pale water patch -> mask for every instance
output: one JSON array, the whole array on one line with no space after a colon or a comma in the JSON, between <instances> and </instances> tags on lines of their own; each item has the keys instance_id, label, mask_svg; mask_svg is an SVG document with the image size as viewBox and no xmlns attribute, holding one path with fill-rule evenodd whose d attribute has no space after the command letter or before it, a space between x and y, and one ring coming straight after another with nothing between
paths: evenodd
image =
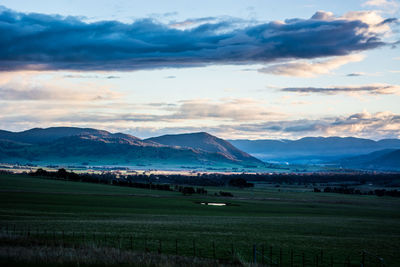
<instances>
[{"instance_id":1,"label":"pale water patch","mask_svg":"<svg viewBox=\"0 0 400 267\"><path fill-rule=\"evenodd\" d=\"M228 204L224 203L218 203L206 202L202 202L199 204L203 205L216 206L225 206Z\"/></svg>"}]
</instances>

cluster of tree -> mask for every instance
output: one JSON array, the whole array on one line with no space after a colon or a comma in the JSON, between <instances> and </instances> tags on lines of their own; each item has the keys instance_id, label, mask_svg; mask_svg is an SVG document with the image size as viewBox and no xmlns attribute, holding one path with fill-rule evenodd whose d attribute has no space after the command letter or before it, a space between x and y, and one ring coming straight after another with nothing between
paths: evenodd
<instances>
[{"instance_id":1,"label":"cluster of tree","mask_svg":"<svg viewBox=\"0 0 400 267\"><path fill-rule=\"evenodd\" d=\"M127 181L129 182L123 181L119 181L115 182L116 185L133 187L138 188L154 190L171 191L173 191L168 184L162 184L144 183L135 182Z\"/></svg>"},{"instance_id":2,"label":"cluster of tree","mask_svg":"<svg viewBox=\"0 0 400 267\"><path fill-rule=\"evenodd\" d=\"M148 179L143 179L141 180L146 182L140 182L136 181L136 176L129 176L117 178L115 174L110 173L94 174L78 174L73 172L69 172L64 169L60 169L57 171L47 171L43 169L39 168L34 172L29 173L29 175L34 176L46 177L52 179L58 179L72 181L77 181L93 183L111 184L113 185L131 187L154 190L173 191L170 184L166 184L154 183ZM198 194L206 195L208 191L203 188L196 188L185 186L180 186L176 185L173 190L181 192L185 195Z\"/></svg>"},{"instance_id":3,"label":"cluster of tree","mask_svg":"<svg viewBox=\"0 0 400 267\"><path fill-rule=\"evenodd\" d=\"M220 196L227 197L233 197L233 194L229 192L220 191L219 194Z\"/></svg>"},{"instance_id":4,"label":"cluster of tree","mask_svg":"<svg viewBox=\"0 0 400 267\"><path fill-rule=\"evenodd\" d=\"M360 189L344 187L326 187L322 190L318 188L314 188L314 192L336 193L343 194L349 194L364 195L368 195L385 196L400 197L400 191L396 190L377 189L373 190L365 191L361 191Z\"/></svg>"},{"instance_id":5,"label":"cluster of tree","mask_svg":"<svg viewBox=\"0 0 400 267\"><path fill-rule=\"evenodd\" d=\"M133 175L128 175L127 178L133 179L137 181L148 182L153 182L173 184L182 184L194 186L221 186L225 185L225 180L221 179L215 179L211 176L205 175L192 175L170 174L152 174L148 175L144 174L137 174Z\"/></svg>"},{"instance_id":6,"label":"cluster of tree","mask_svg":"<svg viewBox=\"0 0 400 267\"><path fill-rule=\"evenodd\" d=\"M13 174L13 172L5 170L0 170L0 174L3 175L9 174Z\"/></svg>"},{"instance_id":7,"label":"cluster of tree","mask_svg":"<svg viewBox=\"0 0 400 267\"><path fill-rule=\"evenodd\" d=\"M176 185L175 188L175 190L180 192L184 194L185 195L189 195L197 193L198 194L207 195L207 190L206 190L203 188L195 188L187 186L180 186Z\"/></svg>"},{"instance_id":8,"label":"cluster of tree","mask_svg":"<svg viewBox=\"0 0 400 267\"><path fill-rule=\"evenodd\" d=\"M78 174L73 172L69 172L62 168L55 172L51 171L47 171L41 168L40 168L35 171L37 172L30 172L29 175L34 176L47 177L65 180L76 181L81 181L82 179L82 177Z\"/></svg>"},{"instance_id":9,"label":"cluster of tree","mask_svg":"<svg viewBox=\"0 0 400 267\"><path fill-rule=\"evenodd\" d=\"M241 178L234 178L230 180L229 183L230 186L239 187L241 188L254 187L254 184L252 183L247 182L245 179Z\"/></svg>"}]
</instances>

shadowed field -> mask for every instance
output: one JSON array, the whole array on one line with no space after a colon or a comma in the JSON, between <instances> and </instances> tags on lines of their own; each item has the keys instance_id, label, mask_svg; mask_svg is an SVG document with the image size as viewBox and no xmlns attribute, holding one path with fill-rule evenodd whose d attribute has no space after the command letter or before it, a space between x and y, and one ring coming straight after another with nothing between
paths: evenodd
<instances>
[{"instance_id":1,"label":"shadowed field","mask_svg":"<svg viewBox=\"0 0 400 267\"><path fill-rule=\"evenodd\" d=\"M95 184L49 180L20 175L0 175L0 216L2 231L7 231L26 236L28 231L31 239L43 240L48 245L54 241L58 242L62 239L67 245L84 244L141 251L146 250L156 252L160 250L166 254L175 254L178 242L178 254L186 256L197 256L213 258L213 243L217 258L232 258L232 247L234 255L242 261L252 261L253 245L257 245L259 253L263 244L268 257L272 246L273 261L279 261L279 250L282 249L284 261L289 265L290 251L294 252L295 260L301 261L298 255L305 253L307 262L312 263L317 255L322 256L326 263L332 260L343 263L349 258L352 263L359 263L362 251L383 257L388 266L398 266L400 262L398 254L400 250L400 200L396 198L386 197L328 194L318 194L299 188L276 189L259 185L252 189L208 188L209 196L184 196L177 192L170 192ZM211 196L212 192L220 190L232 192L235 197L226 198ZM201 205L198 202L229 202L230 205L221 207Z\"/></svg>"}]
</instances>

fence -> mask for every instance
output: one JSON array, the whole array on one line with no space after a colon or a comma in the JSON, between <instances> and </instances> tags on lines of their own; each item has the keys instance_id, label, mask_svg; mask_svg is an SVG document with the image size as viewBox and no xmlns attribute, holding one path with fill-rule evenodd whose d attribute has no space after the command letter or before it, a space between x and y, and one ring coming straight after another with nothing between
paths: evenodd
<instances>
[{"instance_id":1,"label":"fence","mask_svg":"<svg viewBox=\"0 0 400 267\"><path fill-rule=\"evenodd\" d=\"M377 266L381 267L386 266L384 260L380 257L364 250L357 255L347 256L341 255L337 255L321 250L316 253L307 253L290 249L285 249L264 244L248 244L245 246L238 246L233 243L227 244L217 243L213 240L198 242L198 239L189 239L185 238L177 239L157 239L134 235L120 234L121 235L94 232L90 233L66 231L50 231L38 229L24 228L17 229L15 225L6 225L1 228L1 232L9 236L23 237L27 244L38 245L49 247L72 247L74 248L92 245L100 247L108 247L123 250L139 251L163 254L196 257L212 259L225 263L236 263L247 262L262 266L281 267L285 266L298 267L314 266L316 267L359 266L363 267L368 266Z\"/></svg>"},{"instance_id":2,"label":"fence","mask_svg":"<svg viewBox=\"0 0 400 267\"><path fill-rule=\"evenodd\" d=\"M377 256L364 250L360 253L359 257L354 257L346 256L341 258L336 255L326 255L322 249L317 253L307 254L303 252L297 252L292 249L284 250L281 248L274 248L270 245L267 249L264 245L257 247L257 245L253 245L253 263L260 264L263 266L275 266L277 267L288 266L292 267L297 266L303 266L301 267L309 266L324 267L343 266L347 267L352 266L359 266L363 267L370 266L379 266L381 267L386 266L383 258Z\"/></svg>"}]
</instances>

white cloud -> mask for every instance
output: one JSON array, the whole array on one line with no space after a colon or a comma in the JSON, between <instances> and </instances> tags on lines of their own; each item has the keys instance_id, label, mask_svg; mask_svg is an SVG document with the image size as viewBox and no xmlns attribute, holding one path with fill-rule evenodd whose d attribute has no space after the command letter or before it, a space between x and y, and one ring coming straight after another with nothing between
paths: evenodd
<instances>
[{"instance_id":1,"label":"white cloud","mask_svg":"<svg viewBox=\"0 0 400 267\"><path fill-rule=\"evenodd\" d=\"M369 0L364 3L363 2L363 6L378 8L382 10L384 10L388 13L389 13L393 14L397 12L400 6L400 4L395 0Z\"/></svg>"},{"instance_id":2,"label":"white cloud","mask_svg":"<svg viewBox=\"0 0 400 267\"><path fill-rule=\"evenodd\" d=\"M185 119L216 119L236 121L250 121L266 119L273 117L282 116L282 114L271 112L270 108L260 101L248 98L242 98L238 99L223 99L219 101L213 101L209 99L200 99L181 101L181 104L176 112L170 117L178 119L180 118Z\"/></svg>"},{"instance_id":3,"label":"white cloud","mask_svg":"<svg viewBox=\"0 0 400 267\"><path fill-rule=\"evenodd\" d=\"M206 131L224 138L239 138L266 139L298 138L306 136L352 136L377 139L388 138L400 138L400 115L389 111L373 113L363 112L339 116L324 116L309 118L305 115L295 114L288 115L271 113L269 109L263 106L261 102L247 99L230 99L217 101L195 100L189 100L178 103L173 109L169 109L161 114L166 105L161 105L157 113L132 112L130 113L126 110L105 110L100 107L88 106L84 103L68 103L61 105L49 102L44 110L43 104L38 103L22 106L16 110L14 105L8 102L0 106L0 129L15 130L21 130L36 127L65 126L90 127L112 131L120 131L127 132L140 137L146 137L169 133L176 133L200 131ZM189 110L191 105L194 110Z\"/></svg>"},{"instance_id":4,"label":"white cloud","mask_svg":"<svg viewBox=\"0 0 400 267\"><path fill-rule=\"evenodd\" d=\"M369 28L360 29L358 30L360 34L368 34L366 35L381 34L386 37L390 36L391 32L391 28L389 24L387 23L383 23L385 22L385 18L384 18L376 11L352 11L347 13L341 18L343 18L349 20L358 20L363 22L367 24Z\"/></svg>"},{"instance_id":5,"label":"white cloud","mask_svg":"<svg viewBox=\"0 0 400 267\"><path fill-rule=\"evenodd\" d=\"M48 72L47 73L31 71L20 71L16 72L0 72L0 101L56 101L86 101L109 100L121 97L121 94L110 89L111 86L107 86L104 82L101 84L88 81L82 82L71 82L63 76L56 73Z\"/></svg>"},{"instance_id":6,"label":"white cloud","mask_svg":"<svg viewBox=\"0 0 400 267\"><path fill-rule=\"evenodd\" d=\"M336 69L345 64L352 62L357 62L363 60L364 56L360 54L356 54L354 55L350 55L331 58L323 60L305 61L295 61L268 66L259 70L259 72L263 73L279 75L285 76L306 77L314 77L318 75L331 73L332 70Z\"/></svg>"},{"instance_id":7,"label":"white cloud","mask_svg":"<svg viewBox=\"0 0 400 267\"><path fill-rule=\"evenodd\" d=\"M16 109L15 102L5 101L0 107L0 129L24 129L32 127L44 127L65 125L86 126L108 129L138 127L161 129L171 127L191 127L198 126L209 127L227 123L239 124L238 123L256 122L274 119L284 118L286 115L277 112L261 101L245 98L232 99L234 98L216 100L204 99L195 99L180 101L173 103L157 103L135 104L118 101L112 101L107 103L88 101L74 101L66 102L61 105L57 102L51 101L47 102L44 109L43 102L39 101L32 101Z\"/></svg>"},{"instance_id":8,"label":"white cloud","mask_svg":"<svg viewBox=\"0 0 400 267\"><path fill-rule=\"evenodd\" d=\"M365 6L383 7L397 7L399 4L394 0L368 0L362 5Z\"/></svg>"},{"instance_id":9,"label":"white cloud","mask_svg":"<svg viewBox=\"0 0 400 267\"><path fill-rule=\"evenodd\" d=\"M234 125L226 125L217 129L209 129L218 135L227 138L241 138L264 139L287 139L299 138L307 136L351 136L363 138L381 139L386 138L400 138L400 114L393 113L388 111L384 112L370 113L364 110L363 112L342 116L322 117L318 119L313 119L277 120L266 121L262 123Z\"/></svg>"}]
</instances>

